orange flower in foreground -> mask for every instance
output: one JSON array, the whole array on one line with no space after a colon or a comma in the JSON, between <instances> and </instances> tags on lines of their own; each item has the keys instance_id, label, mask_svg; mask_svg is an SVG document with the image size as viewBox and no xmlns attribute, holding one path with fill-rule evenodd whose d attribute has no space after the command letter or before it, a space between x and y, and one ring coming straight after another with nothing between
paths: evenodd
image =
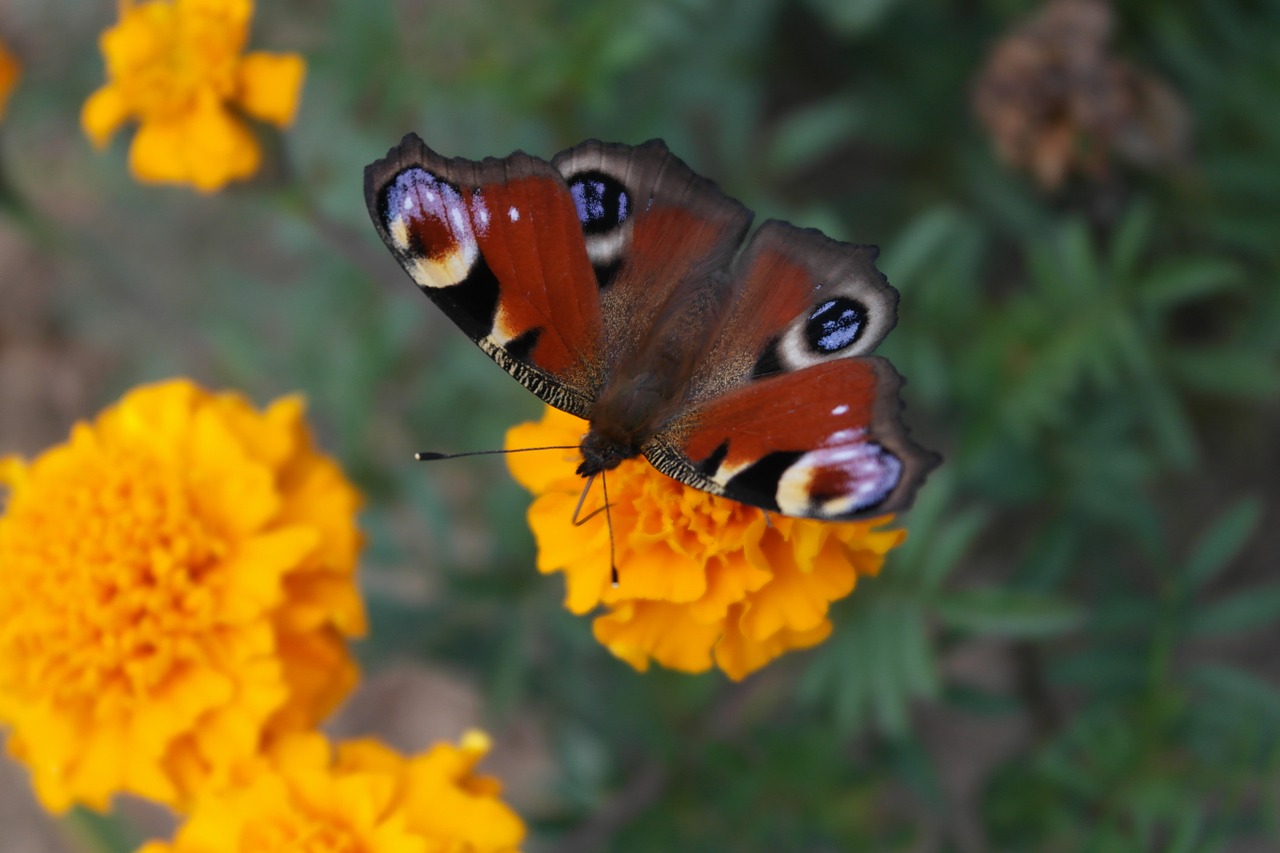
<instances>
[{"instance_id":1,"label":"orange flower in foreground","mask_svg":"<svg viewBox=\"0 0 1280 853\"><path fill-rule=\"evenodd\" d=\"M187 183L207 192L256 173L261 157L258 142L239 116L239 112L284 128L293 121L305 71L305 61L295 54L243 53L253 12L252 0L150 0L141 3L121 2L120 22L102 34L101 47L107 64L108 82L86 100L81 118L85 133L101 148L121 125L131 119L141 122L130 148L130 168L136 178L146 182Z\"/></svg>"},{"instance_id":2,"label":"orange flower in foreground","mask_svg":"<svg viewBox=\"0 0 1280 853\"><path fill-rule=\"evenodd\" d=\"M179 379L134 390L90 424L77 424L69 440L25 464L11 457L0 461L0 483L11 491L0 524L0 726L9 726L8 749L29 766L39 799L53 811L81 801L102 809L115 792L127 792L181 806L203 788L224 784L236 767L281 733L313 727L349 690L358 677L344 639L364 632L364 615L353 574L361 541L353 519L360 499L335 462L314 450L297 396L281 399L261 413L236 394L212 394Z\"/></svg>"},{"instance_id":3,"label":"orange flower in foreground","mask_svg":"<svg viewBox=\"0 0 1280 853\"><path fill-rule=\"evenodd\" d=\"M297 735L280 742L260 771L243 783L202 799L172 843L152 842L138 853L331 853L446 853L502 853L516 850L525 835L522 821L498 796L502 788L497 780L474 774L474 767L490 748L486 735L473 730L464 736L458 748L441 742L422 755L406 759L371 739L339 744L335 759L333 750L321 735Z\"/></svg>"},{"instance_id":4,"label":"orange flower in foreground","mask_svg":"<svg viewBox=\"0 0 1280 853\"><path fill-rule=\"evenodd\" d=\"M613 653L643 671L651 659L677 670L701 673L715 664L733 679L740 679L788 650L813 646L829 636L828 604L851 593L859 576L877 574L887 552L905 539L905 530L875 530L890 517L861 522L833 523L772 515L768 522L763 511L687 487L654 470L644 459L629 460L607 475L620 587L610 586L609 533L603 513L580 528L570 522L585 481L574 474L576 455L551 452L511 454L507 461L516 479L537 496L527 515L538 544L538 569L543 572L565 571L568 609L582 615L602 604L610 609L594 622L595 637ZM586 422L549 407L541 422L519 425L507 433L507 448L578 444L587 429ZM602 504L597 486L594 507Z\"/></svg>"},{"instance_id":5,"label":"orange flower in foreground","mask_svg":"<svg viewBox=\"0 0 1280 853\"><path fill-rule=\"evenodd\" d=\"M20 76L20 67L16 59L9 51L4 44L0 41L0 119L3 118L8 99Z\"/></svg>"}]
</instances>

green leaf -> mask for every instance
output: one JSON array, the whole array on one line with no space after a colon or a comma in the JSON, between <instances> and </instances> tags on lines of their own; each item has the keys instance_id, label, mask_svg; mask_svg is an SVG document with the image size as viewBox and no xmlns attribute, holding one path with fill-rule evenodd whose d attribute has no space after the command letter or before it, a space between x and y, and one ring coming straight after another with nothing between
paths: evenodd
<instances>
[{"instance_id":1,"label":"green leaf","mask_svg":"<svg viewBox=\"0 0 1280 853\"><path fill-rule=\"evenodd\" d=\"M768 161L773 170L785 172L801 168L828 154L853 136L865 125L866 116L850 95L841 94L832 98L794 111L781 120L769 150Z\"/></svg>"},{"instance_id":2,"label":"green leaf","mask_svg":"<svg viewBox=\"0 0 1280 853\"><path fill-rule=\"evenodd\" d=\"M1115 285L1123 287L1133 273L1150 236L1154 219L1152 205L1144 201L1133 204L1118 227L1113 238L1109 260L1109 273Z\"/></svg>"},{"instance_id":3,"label":"green leaf","mask_svg":"<svg viewBox=\"0 0 1280 853\"><path fill-rule=\"evenodd\" d=\"M1007 590L992 587L970 589L951 592L936 602L935 609L940 620L948 626L975 633L1021 638L1041 638L1059 635L1075 628L1082 622L1083 612L1078 606L1053 596Z\"/></svg>"},{"instance_id":4,"label":"green leaf","mask_svg":"<svg viewBox=\"0 0 1280 853\"><path fill-rule=\"evenodd\" d=\"M1231 704L1241 708L1249 709L1271 719L1280 719L1280 688L1245 670L1220 664L1204 664L1191 669L1186 678L1191 685L1208 694L1209 701L1215 705Z\"/></svg>"},{"instance_id":5,"label":"green leaf","mask_svg":"<svg viewBox=\"0 0 1280 853\"><path fill-rule=\"evenodd\" d=\"M1207 605L1202 605L1192 618L1190 627L1191 633L1202 634L1241 633L1268 626L1280 621L1280 582L1257 586Z\"/></svg>"},{"instance_id":6,"label":"green leaf","mask_svg":"<svg viewBox=\"0 0 1280 853\"><path fill-rule=\"evenodd\" d=\"M1184 258L1162 264L1139 281L1137 287L1141 301L1148 309L1160 311L1170 308L1179 303L1210 296L1243 285L1244 279L1241 269L1233 262L1224 258Z\"/></svg>"},{"instance_id":7,"label":"green leaf","mask_svg":"<svg viewBox=\"0 0 1280 853\"><path fill-rule=\"evenodd\" d=\"M907 226L887 247L878 261L878 266L900 292L907 292L918 278L922 278L926 270L931 268L931 261L956 238L963 226L961 214L951 207L939 206L929 209L914 218Z\"/></svg>"},{"instance_id":8,"label":"green leaf","mask_svg":"<svg viewBox=\"0 0 1280 853\"><path fill-rule=\"evenodd\" d=\"M899 624L902 607L889 600L880 600L867 615L863 659L870 670L871 691L869 697L876 723L883 732L895 737L901 737L907 732L907 714L910 698L908 685L903 676L898 655L901 650L898 644L900 639Z\"/></svg>"},{"instance_id":9,"label":"green leaf","mask_svg":"<svg viewBox=\"0 0 1280 853\"><path fill-rule=\"evenodd\" d=\"M836 32L846 35L857 35L874 29L899 0L808 0L808 4L812 11Z\"/></svg>"},{"instance_id":10,"label":"green leaf","mask_svg":"<svg viewBox=\"0 0 1280 853\"><path fill-rule=\"evenodd\" d=\"M1198 392L1219 397L1258 398L1269 398L1280 392L1280 366L1271 355L1236 349L1210 349L1199 348L1182 350L1169 355L1169 365L1173 378L1187 387Z\"/></svg>"},{"instance_id":11,"label":"green leaf","mask_svg":"<svg viewBox=\"0 0 1280 853\"><path fill-rule=\"evenodd\" d=\"M922 555L917 565L922 587L926 590L937 589L945 578L950 574L989 522L989 513L979 508L972 508L939 525L929 540L929 546Z\"/></svg>"},{"instance_id":12,"label":"green leaf","mask_svg":"<svg viewBox=\"0 0 1280 853\"><path fill-rule=\"evenodd\" d=\"M1263 505L1259 497L1251 497L1240 501L1222 513L1200 537L1181 572L1191 590L1199 589L1214 578L1237 555L1256 528L1261 516Z\"/></svg>"},{"instance_id":13,"label":"green leaf","mask_svg":"<svg viewBox=\"0 0 1280 853\"><path fill-rule=\"evenodd\" d=\"M103 814L84 807L76 806L62 818L62 824L78 843L78 848L89 853L128 853L137 849L143 840L140 830L124 817L117 814Z\"/></svg>"},{"instance_id":14,"label":"green leaf","mask_svg":"<svg viewBox=\"0 0 1280 853\"><path fill-rule=\"evenodd\" d=\"M1072 219L1064 226L1059 237L1060 244L1061 280L1073 291L1077 293L1083 291L1093 295L1100 290L1102 282L1092 239L1085 223L1077 219Z\"/></svg>"}]
</instances>

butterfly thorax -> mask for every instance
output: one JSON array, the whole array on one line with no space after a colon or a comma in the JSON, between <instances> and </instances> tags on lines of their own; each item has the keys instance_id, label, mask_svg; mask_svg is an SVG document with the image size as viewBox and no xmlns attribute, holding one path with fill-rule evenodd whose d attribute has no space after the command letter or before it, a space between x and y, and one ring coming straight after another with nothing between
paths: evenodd
<instances>
[{"instance_id":1,"label":"butterfly thorax","mask_svg":"<svg viewBox=\"0 0 1280 853\"><path fill-rule=\"evenodd\" d=\"M622 461L640 455L640 448L627 441L619 441L593 429L585 435L579 447L582 460L575 472L581 476L589 477L602 472L616 468Z\"/></svg>"},{"instance_id":2,"label":"butterfly thorax","mask_svg":"<svg viewBox=\"0 0 1280 853\"><path fill-rule=\"evenodd\" d=\"M623 461L641 455L644 445L667 421L671 412L678 409L682 396L678 381L672 382L671 374L658 371L639 371L633 374L622 373L603 390L592 409L589 419L590 429L580 444L581 462L577 470L578 475L588 476L615 468Z\"/></svg>"}]
</instances>

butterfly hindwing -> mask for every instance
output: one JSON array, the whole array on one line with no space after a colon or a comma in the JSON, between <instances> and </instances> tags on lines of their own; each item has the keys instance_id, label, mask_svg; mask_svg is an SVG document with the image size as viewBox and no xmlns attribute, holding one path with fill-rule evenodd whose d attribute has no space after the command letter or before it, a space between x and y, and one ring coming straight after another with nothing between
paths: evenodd
<instances>
[{"instance_id":1,"label":"butterfly hindwing","mask_svg":"<svg viewBox=\"0 0 1280 853\"><path fill-rule=\"evenodd\" d=\"M869 354L895 325L898 295L874 265L878 249L833 240L813 229L804 229L772 219L756 230L733 269L736 280L733 306L720 329L703 370L693 380L692 396L697 399L723 392L733 385L838 359Z\"/></svg>"},{"instance_id":2,"label":"butterfly hindwing","mask_svg":"<svg viewBox=\"0 0 1280 853\"><path fill-rule=\"evenodd\" d=\"M937 457L911 442L900 420L899 377L887 360L874 357L839 358L796 371L778 373L751 381L689 409L644 449L653 466L679 481L741 502L793 516L845 520L895 511L906 507L925 472L937 463Z\"/></svg>"},{"instance_id":3,"label":"butterfly hindwing","mask_svg":"<svg viewBox=\"0 0 1280 853\"><path fill-rule=\"evenodd\" d=\"M593 397L606 378L602 375L603 341L599 294L574 200L560 174L546 161L518 152L506 158L477 161L439 156L411 133L387 157L370 165L365 172L366 201L376 228L396 258L424 292L495 361L546 402L584 418L588 415Z\"/></svg>"},{"instance_id":4,"label":"butterfly hindwing","mask_svg":"<svg viewBox=\"0 0 1280 853\"><path fill-rule=\"evenodd\" d=\"M911 442L901 421L900 379L888 361L868 356L895 325L898 295L875 266L876 248L834 241L819 232L772 220L758 228L734 267L734 296L706 358L691 379L687 406L644 450L653 465L682 482L749 504L791 515L829 519L856 518L905 508L936 457Z\"/></svg>"}]
</instances>

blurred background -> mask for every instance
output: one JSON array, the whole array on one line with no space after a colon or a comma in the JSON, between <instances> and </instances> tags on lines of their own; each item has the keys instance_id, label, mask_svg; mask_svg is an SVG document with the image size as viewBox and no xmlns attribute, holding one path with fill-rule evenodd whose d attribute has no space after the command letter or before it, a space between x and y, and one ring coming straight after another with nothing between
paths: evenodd
<instances>
[{"instance_id":1,"label":"blurred background","mask_svg":"<svg viewBox=\"0 0 1280 853\"><path fill-rule=\"evenodd\" d=\"M126 169L127 132L98 154L78 128L80 104L104 80L97 36L116 19L114 2L5 0L0 33L24 69L0 126L5 205L0 214L0 453L35 454L136 383L182 374L265 401L295 390L305 393L322 442L366 492L364 580L373 628L359 649L367 677L332 727L341 734L374 733L407 750L481 724L498 744L487 764L530 826L529 851L1263 851L1280 849L1280 513L1276 502L1280 450L1280 2L822 0L554 0L372 3L361 0L260 2L250 47L302 53L309 64L302 105L292 129L261 132L269 155L259 178L212 195L135 183ZM529 500L496 459L415 466L412 451L498 448L507 429L541 408L420 296L376 238L361 198L362 169L412 129L445 155L553 154L588 137L637 143L653 136L757 212L882 248L880 266L902 294L899 325L883 349L904 375L913 436L947 457L902 521L911 538L833 612L834 636L735 685L720 674L636 673L595 643L589 623L562 610L563 581L538 576L524 512ZM127 848L155 819L128 807L88 839L89 816L58 820L38 811L19 764L0 763L0 851L34 853Z\"/></svg>"}]
</instances>

